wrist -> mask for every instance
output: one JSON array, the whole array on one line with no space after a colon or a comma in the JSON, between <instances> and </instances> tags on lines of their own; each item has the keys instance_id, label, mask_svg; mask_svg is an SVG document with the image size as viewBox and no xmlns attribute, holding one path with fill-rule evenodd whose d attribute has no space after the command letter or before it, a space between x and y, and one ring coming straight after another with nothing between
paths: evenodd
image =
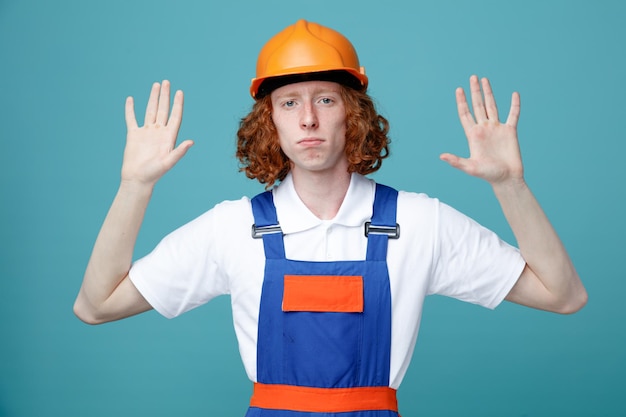
<instances>
[{"instance_id":1,"label":"wrist","mask_svg":"<svg viewBox=\"0 0 626 417\"><path fill-rule=\"evenodd\" d=\"M127 194L135 195L139 197L147 197L149 198L152 194L154 187L155 183L148 183L136 180L126 179L122 179L119 188L119 192Z\"/></svg>"},{"instance_id":2,"label":"wrist","mask_svg":"<svg viewBox=\"0 0 626 417\"><path fill-rule=\"evenodd\" d=\"M496 195L515 193L523 191L528 190L528 186L523 177L515 177L493 183L491 184L493 190Z\"/></svg>"}]
</instances>

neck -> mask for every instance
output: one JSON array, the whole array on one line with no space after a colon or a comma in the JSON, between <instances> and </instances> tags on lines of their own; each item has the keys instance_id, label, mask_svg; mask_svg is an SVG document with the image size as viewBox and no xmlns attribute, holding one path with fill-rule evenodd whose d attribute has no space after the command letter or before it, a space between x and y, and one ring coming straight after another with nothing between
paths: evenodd
<instances>
[{"instance_id":1,"label":"neck","mask_svg":"<svg viewBox=\"0 0 626 417\"><path fill-rule=\"evenodd\" d=\"M292 173L295 189L299 197L310 211L319 218L325 220L329 220L335 217L339 210L347 192L350 184L351 174L346 171L340 174L335 173L331 175L317 174L298 175L297 171Z\"/></svg>"}]
</instances>

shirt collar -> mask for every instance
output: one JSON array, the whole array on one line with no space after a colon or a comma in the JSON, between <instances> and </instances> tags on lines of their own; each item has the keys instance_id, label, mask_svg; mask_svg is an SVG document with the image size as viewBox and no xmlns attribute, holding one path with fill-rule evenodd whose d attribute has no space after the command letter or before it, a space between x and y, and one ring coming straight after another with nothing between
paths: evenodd
<instances>
[{"instance_id":1,"label":"shirt collar","mask_svg":"<svg viewBox=\"0 0 626 417\"><path fill-rule=\"evenodd\" d=\"M361 226L371 218L375 191L375 181L353 172L347 193L335 218L331 220L322 220L315 216L303 203L296 192L291 174L284 179L279 186L273 189L273 197L277 212L278 219L284 234L300 232L316 227L323 223L330 224L337 224L345 226Z\"/></svg>"}]
</instances>

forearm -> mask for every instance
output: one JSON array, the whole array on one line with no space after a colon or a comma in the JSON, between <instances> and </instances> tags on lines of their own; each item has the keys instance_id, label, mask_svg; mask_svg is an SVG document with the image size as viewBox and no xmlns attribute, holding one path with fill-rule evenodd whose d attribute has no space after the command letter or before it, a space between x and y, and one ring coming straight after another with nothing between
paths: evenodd
<instances>
[{"instance_id":1,"label":"forearm","mask_svg":"<svg viewBox=\"0 0 626 417\"><path fill-rule=\"evenodd\" d=\"M578 310L585 304L587 295L573 264L561 240L526 183L522 180L510 180L493 186L495 194L500 203L505 216L516 238L521 253L533 275L545 289L545 297L538 297L528 300L513 300L551 311L570 312ZM535 285L527 283L523 285Z\"/></svg>"},{"instance_id":2,"label":"forearm","mask_svg":"<svg viewBox=\"0 0 626 417\"><path fill-rule=\"evenodd\" d=\"M89 321L98 321L93 318L107 314L107 303L122 281L127 277L132 261L134 247L152 191L152 186L122 181L117 193L100 230L84 275L83 282L75 306L75 311L80 318Z\"/></svg>"}]
</instances>

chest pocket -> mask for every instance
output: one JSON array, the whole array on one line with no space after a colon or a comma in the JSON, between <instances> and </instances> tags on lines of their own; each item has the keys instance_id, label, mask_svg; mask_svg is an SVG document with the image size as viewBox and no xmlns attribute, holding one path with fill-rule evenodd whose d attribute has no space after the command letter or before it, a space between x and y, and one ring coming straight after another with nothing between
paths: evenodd
<instances>
[{"instance_id":1,"label":"chest pocket","mask_svg":"<svg viewBox=\"0 0 626 417\"><path fill-rule=\"evenodd\" d=\"M359 379L363 338L364 284L363 277L359 275L348 276L328 275L284 275L282 309L283 356L281 362L284 367L283 372L286 382L293 385L336 387L354 386Z\"/></svg>"},{"instance_id":2,"label":"chest pocket","mask_svg":"<svg viewBox=\"0 0 626 417\"><path fill-rule=\"evenodd\" d=\"M305 275L284 275L284 288L282 308L283 312L326 312L349 313L363 313L363 276Z\"/></svg>"}]
</instances>

